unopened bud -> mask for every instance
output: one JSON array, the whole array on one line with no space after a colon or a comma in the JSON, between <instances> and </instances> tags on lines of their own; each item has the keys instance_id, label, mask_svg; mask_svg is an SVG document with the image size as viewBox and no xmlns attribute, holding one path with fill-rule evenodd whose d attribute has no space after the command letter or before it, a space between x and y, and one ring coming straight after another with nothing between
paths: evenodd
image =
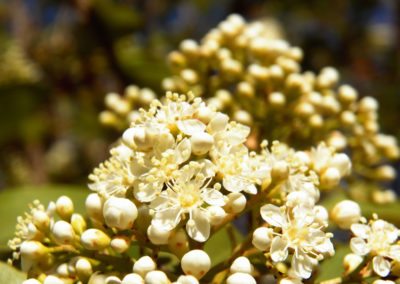
<instances>
[{"instance_id":1,"label":"unopened bud","mask_svg":"<svg viewBox=\"0 0 400 284\"><path fill-rule=\"evenodd\" d=\"M207 127L209 131L209 132L214 133L222 131L226 128L227 124L228 124L229 118L227 115L220 113L216 113L213 117L209 123Z\"/></svg>"},{"instance_id":2,"label":"unopened bud","mask_svg":"<svg viewBox=\"0 0 400 284\"><path fill-rule=\"evenodd\" d=\"M368 97L366 97L362 98L359 103L359 111L362 112L376 112L378 108L378 103L375 98L366 96Z\"/></svg>"},{"instance_id":3,"label":"unopened bud","mask_svg":"<svg viewBox=\"0 0 400 284\"><path fill-rule=\"evenodd\" d=\"M268 100L272 107L280 107L284 106L286 101L285 97L282 93L278 92L273 92L269 94L268 99Z\"/></svg>"},{"instance_id":4,"label":"unopened bud","mask_svg":"<svg viewBox=\"0 0 400 284\"><path fill-rule=\"evenodd\" d=\"M230 268L230 272L232 273L236 273L239 272L244 273L251 274L253 270L253 267L247 257L242 256L237 258L233 261L233 262Z\"/></svg>"},{"instance_id":5,"label":"unopened bud","mask_svg":"<svg viewBox=\"0 0 400 284\"><path fill-rule=\"evenodd\" d=\"M59 216L63 219L67 221L69 221L72 214L73 214L74 210L74 206L72 201L69 197L65 196L62 196L58 198L56 202L56 211Z\"/></svg>"},{"instance_id":6,"label":"unopened bud","mask_svg":"<svg viewBox=\"0 0 400 284\"><path fill-rule=\"evenodd\" d=\"M145 277L147 273L156 269L156 265L152 258L151 258L148 256L143 256L135 262L133 268L133 272L138 274L143 277Z\"/></svg>"},{"instance_id":7,"label":"unopened bud","mask_svg":"<svg viewBox=\"0 0 400 284\"><path fill-rule=\"evenodd\" d=\"M358 96L357 91L352 87L348 85L341 85L343 86L339 87L338 93L339 97L339 100L346 103L350 103L356 101L356 100Z\"/></svg>"},{"instance_id":8,"label":"unopened bud","mask_svg":"<svg viewBox=\"0 0 400 284\"><path fill-rule=\"evenodd\" d=\"M271 228L261 227L259 228L258 228L253 232L253 236L252 243L256 248L262 251L266 251L270 247L273 235L273 231Z\"/></svg>"},{"instance_id":9,"label":"unopened bud","mask_svg":"<svg viewBox=\"0 0 400 284\"><path fill-rule=\"evenodd\" d=\"M181 262L181 266L184 273L188 275L192 275L198 279L201 279L209 270L211 266L211 262L210 258L206 252L202 250L191 250L182 257Z\"/></svg>"},{"instance_id":10,"label":"unopened bud","mask_svg":"<svg viewBox=\"0 0 400 284\"><path fill-rule=\"evenodd\" d=\"M85 229L86 231L87 226L86 222L82 215L75 213L71 216L71 224L75 232L76 233L80 235Z\"/></svg>"},{"instance_id":11,"label":"unopened bud","mask_svg":"<svg viewBox=\"0 0 400 284\"><path fill-rule=\"evenodd\" d=\"M192 85L198 82L198 78L199 79L197 74L194 70L190 69L185 69L181 71L180 75L183 79L184 80L188 83Z\"/></svg>"},{"instance_id":12,"label":"unopened bud","mask_svg":"<svg viewBox=\"0 0 400 284\"><path fill-rule=\"evenodd\" d=\"M59 244L70 244L73 242L75 235L74 230L70 223L69 223L65 221L61 220L55 223L52 228L52 233L55 241Z\"/></svg>"},{"instance_id":13,"label":"unopened bud","mask_svg":"<svg viewBox=\"0 0 400 284\"><path fill-rule=\"evenodd\" d=\"M233 120L234 120L240 123L247 125L251 125L253 121L251 114L249 112L242 110L237 110L239 111L235 111L233 115Z\"/></svg>"},{"instance_id":14,"label":"unopened bud","mask_svg":"<svg viewBox=\"0 0 400 284\"><path fill-rule=\"evenodd\" d=\"M283 161L277 161L273 166L271 170L271 176L273 181L280 181L284 180L288 177L289 173L289 168L287 162Z\"/></svg>"},{"instance_id":15,"label":"unopened bud","mask_svg":"<svg viewBox=\"0 0 400 284\"><path fill-rule=\"evenodd\" d=\"M25 280L21 283L24 284L41 284L41 282L36 279L32 278Z\"/></svg>"},{"instance_id":16,"label":"unopened bud","mask_svg":"<svg viewBox=\"0 0 400 284\"><path fill-rule=\"evenodd\" d=\"M135 273L131 273L126 275L125 276L122 280L122 283L120 284L143 284L145 283L144 280L139 274Z\"/></svg>"},{"instance_id":17,"label":"unopened bud","mask_svg":"<svg viewBox=\"0 0 400 284\"><path fill-rule=\"evenodd\" d=\"M111 240L109 236L102 231L97 229L89 229L85 231L84 231L81 237L81 242L84 247L89 250L101 250L106 248L109 247Z\"/></svg>"},{"instance_id":18,"label":"unopened bud","mask_svg":"<svg viewBox=\"0 0 400 284\"><path fill-rule=\"evenodd\" d=\"M356 254L350 253L344 257L343 263L345 271L345 274L349 274L353 272L362 262L363 261L363 257Z\"/></svg>"},{"instance_id":19,"label":"unopened bud","mask_svg":"<svg viewBox=\"0 0 400 284\"><path fill-rule=\"evenodd\" d=\"M190 275L183 275L181 276L177 279L176 284L199 284L199 281L194 276Z\"/></svg>"},{"instance_id":20,"label":"unopened bud","mask_svg":"<svg viewBox=\"0 0 400 284\"><path fill-rule=\"evenodd\" d=\"M39 210L35 210L33 214L33 218L32 220L34 225L41 231L47 231L47 230L49 227L50 223L50 219L47 213L43 211Z\"/></svg>"},{"instance_id":21,"label":"unopened bud","mask_svg":"<svg viewBox=\"0 0 400 284\"><path fill-rule=\"evenodd\" d=\"M396 172L394 168L392 166L388 165L382 165L375 169L374 177L380 181L390 181L394 180L396 176Z\"/></svg>"},{"instance_id":22,"label":"unopened bud","mask_svg":"<svg viewBox=\"0 0 400 284\"><path fill-rule=\"evenodd\" d=\"M184 229L179 229L177 232L173 231L168 241L168 246L171 252L173 252L176 256L180 257L187 253L189 249L189 245L188 238L186 233Z\"/></svg>"},{"instance_id":23,"label":"unopened bud","mask_svg":"<svg viewBox=\"0 0 400 284\"><path fill-rule=\"evenodd\" d=\"M351 170L351 162L349 158L346 154L340 153L336 153L332 158L329 163L330 167L334 167L335 168L339 171L340 175L341 176L345 176L350 174Z\"/></svg>"},{"instance_id":24,"label":"unopened bud","mask_svg":"<svg viewBox=\"0 0 400 284\"><path fill-rule=\"evenodd\" d=\"M57 277L53 275L49 275L44 279L43 284L64 284L64 281Z\"/></svg>"},{"instance_id":25,"label":"unopened bud","mask_svg":"<svg viewBox=\"0 0 400 284\"><path fill-rule=\"evenodd\" d=\"M114 197L110 197L105 203L103 209L103 213L105 221L108 226L116 228L120 230L124 230L132 228L133 224L137 217L138 212L136 207L134 203L128 199L124 198Z\"/></svg>"},{"instance_id":26,"label":"unopened bud","mask_svg":"<svg viewBox=\"0 0 400 284\"><path fill-rule=\"evenodd\" d=\"M145 279L145 283L148 284L169 284L171 283L168 278L166 274L163 271L157 270L153 271L151 271L146 274Z\"/></svg>"},{"instance_id":27,"label":"unopened bud","mask_svg":"<svg viewBox=\"0 0 400 284\"><path fill-rule=\"evenodd\" d=\"M103 220L103 216L102 211L103 203L100 197L97 193L90 193L86 199L85 203L86 211L89 217L94 220L99 221Z\"/></svg>"},{"instance_id":28,"label":"unopened bud","mask_svg":"<svg viewBox=\"0 0 400 284\"><path fill-rule=\"evenodd\" d=\"M247 202L246 198L243 194L234 192L227 195L228 199L224 207L225 211L231 213L235 213L235 214L239 213L243 211L245 207Z\"/></svg>"},{"instance_id":29,"label":"unopened bud","mask_svg":"<svg viewBox=\"0 0 400 284\"><path fill-rule=\"evenodd\" d=\"M105 284L121 284L121 280L116 276L112 275L113 276L108 276L105 280Z\"/></svg>"},{"instance_id":30,"label":"unopened bud","mask_svg":"<svg viewBox=\"0 0 400 284\"><path fill-rule=\"evenodd\" d=\"M88 259L84 258L81 258L76 262L75 266L75 270L77 275L81 281L86 281L93 273L92 265L91 264Z\"/></svg>"},{"instance_id":31,"label":"unopened bud","mask_svg":"<svg viewBox=\"0 0 400 284\"><path fill-rule=\"evenodd\" d=\"M226 215L226 211L225 213L224 209L219 206L210 206L205 209L208 211L210 219L210 224L213 225L217 225L221 223L225 217Z\"/></svg>"},{"instance_id":32,"label":"unopened bud","mask_svg":"<svg viewBox=\"0 0 400 284\"><path fill-rule=\"evenodd\" d=\"M229 284L244 284L242 283L251 284L256 284L256 282L254 278L250 274L238 272L233 274L228 277L226 283Z\"/></svg>"},{"instance_id":33,"label":"unopened bud","mask_svg":"<svg viewBox=\"0 0 400 284\"><path fill-rule=\"evenodd\" d=\"M361 216L361 210L360 206L356 202L349 200L343 200L335 205L331 212L331 218L335 224L336 224L342 229L350 229L351 225L358 222L360 220Z\"/></svg>"},{"instance_id":34,"label":"unopened bud","mask_svg":"<svg viewBox=\"0 0 400 284\"><path fill-rule=\"evenodd\" d=\"M339 183L341 176L339 170L333 167L330 167L324 171L321 176L321 181L320 179L321 185L325 188L331 188L339 184Z\"/></svg>"},{"instance_id":35,"label":"unopened bud","mask_svg":"<svg viewBox=\"0 0 400 284\"><path fill-rule=\"evenodd\" d=\"M246 82L240 82L237 86L237 91L239 95L247 98L251 98L255 96L254 88L250 83Z\"/></svg>"},{"instance_id":36,"label":"unopened bud","mask_svg":"<svg viewBox=\"0 0 400 284\"><path fill-rule=\"evenodd\" d=\"M122 253L126 252L129 248L130 244L130 240L125 236L115 236L111 241L110 245L113 250L118 253Z\"/></svg>"},{"instance_id":37,"label":"unopened bud","mask_svg":"<svg viewBox=\"0 0 400 284\"><path fill-rule=\"evenodd\" d=\"M153 244L158 245L162 245L167 244L171 233L171 231L162 230L161 228L157 228L157 226L150 225L147 230L147 235L149 239Z\"/></svg>"},{"instance_id":38,"label":"unopened bud","mask_svg":"<svg viewBox=\"0 0 400 284\"><path fill-rule=\"evenodd\" d=\"M192 152L196 155L203 155L207 153L212 147L214 143L214 137L209 134L205 132L197 132L193 135L192 135L190 139L192 147Z\"/></svg>"}]
</instances>

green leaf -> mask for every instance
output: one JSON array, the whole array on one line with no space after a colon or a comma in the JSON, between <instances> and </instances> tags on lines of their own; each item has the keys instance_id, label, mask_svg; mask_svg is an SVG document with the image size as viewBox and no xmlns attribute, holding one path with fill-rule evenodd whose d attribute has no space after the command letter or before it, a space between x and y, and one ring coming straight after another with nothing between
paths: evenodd
<instances>
[{"instance_id":1,"label":"green leaf","mask_svg":"<svg viewBox=\"0 0 400 284\"><path fill-rule=\"evenodd\" d=\"M213 266L229 258L232 254L232 250L229 235L226 228L222 229L213 235L206 243L204 249L211 258L211 262ZM235 238L237 243L243 242L243 237L240 232L233 227Z\"/></svg>"},{"instance_id":2,"label":"green leaf","mask_svg":"<svg viewBox=\"0 0 400 284\"><path fill-rule=\"evenodd\" d=\"M23 282L26 278L26 275L22 272L7 264L2 262L0 262L0 283L15 284L19 284Z\"/></svg>"},{"instance_id":3,"label":"green leaf","mask_svg":"<svg viewBox=\"0 0 400 284\"><path fill-rule=\"evenodd\" d=\"M80 213L84 213L84 203L86 196L91 192L83 186L61 185L47 185L37 187L29 186L25 187L11 188L4 190L0 193L0 200L1 204L0 209L1 223L0 238L0 251L5 250L8 240L13 237L15 229L16 221L17 217L22 215L29 210L28 204L37 199L46 206L51 201L55 201L59 196L66 195L70 197L73 200L76 212ZM6 282L0 282L1 283L8 283Z\"/></svg>"},{"instance_id":4,"label":"green leaf","mask_svg":"<svg viewBox=\"0 0 400 284\"><path fill-rule=\"evenodd\" d=\"M350 251L349 247L345 246L337 246L335 250L335 254L334 256L323 261L319 266L318 272L319 272L315 280L315 283L320 283L320 282L332 279L339 277L341 277L344 271L343 263L343 259L346 254L350 253Z\"/></svg>"}]
</instances>

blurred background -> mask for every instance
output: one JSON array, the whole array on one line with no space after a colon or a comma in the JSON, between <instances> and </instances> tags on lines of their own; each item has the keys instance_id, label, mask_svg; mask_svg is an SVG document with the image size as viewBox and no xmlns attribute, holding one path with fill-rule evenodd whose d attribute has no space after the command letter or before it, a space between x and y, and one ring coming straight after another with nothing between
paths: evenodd
<instances>
[{"instance_id":1,"label":"blurred background","mask_svg":"<svg viewBox=\"0 0 400 284\"><path fill-rule=\"evenodd\" d=\"M108 156L108 148L120 134L101 126L98 119L99 112L104 109L104 95L110 91L122 93L127 84L135 84L141 87L149 87L161 94L160 80L169 74L165 59L168 52L177 48L181 40L188 38L199 40L208 31L232 13L242 14L247 20L263 19L270 22L292 44L303 48L305 56L302 67L307 70L318 71L325 66L334 66L339 70L343 82L351 84L362 94L376 97L380 103L380 120L383 132L400 137L400 23L400 2L396 0L362 0L300 1L278 0L269 1L249 0L191 0L181 1L149 0L145 1L125 0L0 0L0 175L1 211L9 214L18 202L21 208L26 208L26 203L37 197L48 199L66 193L86 195L87 176L94 167ZM400 186L398 179L392 187L398 190ZM10 222L11 231L15 222L14 216Z\"/></svg>"}]
</instances>

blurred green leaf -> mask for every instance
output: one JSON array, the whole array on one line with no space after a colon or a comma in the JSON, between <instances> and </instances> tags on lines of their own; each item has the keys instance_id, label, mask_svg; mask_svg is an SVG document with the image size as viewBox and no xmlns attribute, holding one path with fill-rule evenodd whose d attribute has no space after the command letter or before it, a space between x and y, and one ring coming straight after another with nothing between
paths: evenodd
<instances>
[{"instance_id":1,"label":"blurred green leaf","mask_svg":"<svg viewBox=\"0 0 400 284\"><path fill-rule=\"evenodd\" d=\"M230 240L229 235L226 229L222 229L212 236L206 243L204 249L208 254L210 256L212 265L215 265L229 258L232 254L231 244ZM242 242L244 238L239 231L233 228L236 241L238 243Z\"/></svg>"},{"instance_id":2,"label":"blurred green leaf","mask_svg":"<svg viewBox=\"0 0 400 284\"><path fill-rule=\"evenodd\" d=\"M315 280L315 283L321 283L319 282L339 277L341 277L344 271L343 263L343 259L345 255L349 253L350 251L349 247L345 246L337 246L335 249L335 254L334 256L323 261L319 266L318 272L319 272Z\"/></svg>"},{"instance_id":3,"label":"blurred green leaf","mask_svg":"<svg viewBox=\"0 0 400 284\"><path fill-rule=\"evenodd\" d=\"M84 201L89 192L90 191L83 186L63 185L48 185L36 187L30 186L25 187L11 188L4 190L0 193L0 200L1 204L0 209L0 216L2 216L0 222L2 230L0 230L0 249L5 248L9 239L13 237L15 229L16 221L17 217L28 211L28 204L37 199L46 206L51 201L55 201L59 196L66 195L70 197L74 202L76 212L84 213ZM1 283L8 283L6 282L0 282Z\"/></svg>"},{"instance_id":4,"label":"blurred green leaf","mask_svg":"<svg viewBox=\"0 0 400 284\"><path fill-rule=\"evenodd\" d=\"M19 284L23 282L26 278L26 276L23 272L19 271L6 263L0 262L0 283L15 284Z\"/></svg>"}]
</instances>

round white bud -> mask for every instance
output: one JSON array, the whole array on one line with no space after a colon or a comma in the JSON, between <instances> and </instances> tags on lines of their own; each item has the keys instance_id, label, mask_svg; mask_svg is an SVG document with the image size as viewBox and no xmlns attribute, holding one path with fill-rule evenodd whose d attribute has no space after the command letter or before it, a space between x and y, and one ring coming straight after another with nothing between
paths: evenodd
<instances>
[{"instance_id":1,"label":"round white bud","mask_svg":"<svg viewBox=\"0 0 400 284\"><path fill-rule=\"evenodd\" d=\"M394 168L392 166L388 165L382 165L375 169L375 178L381 181L390 181L396 178L396 172Z\"/></svg>"},{"instance_id":2,"label":"round white bud","mask_svg":"<svg viewBox=\"0 0 400 284\"><path fill-rule=\"evenodd\" d=\"M225 205L224 208L227 212L236 213L234 214L239 213L243 211L246 205L247 201L245 196L241 193L234 192L234 193L227 194L228 200Z\"/></svg>"},{"instance_id":3,"label":"round white bud","mask_svg":"<svg viewBox=\"0 0 400 284\"><path fill-rule=\"evenodd\" d=\"M247 125L251 125L253 121L252 117L250 113L244 110L236 110L233 115L233 119L238 122Z\"/></svg>"},{"instance_id":4,"label":"round white bud","mask_svg":"<svg viewBox=\"0 0 400 284\"><path fill-rule=\"evenodd\" d=\"M339 87L338 91L339 99L344 102L349 103L353 102L357 99L358 95L356 90L352 87L348 85L343 85Z\"/></svg>"},{"instance_id":5,"label":"round white bud","mask_svg":"<svg viewBox=\"0 0 400 284\"><path fill-rule=\"evenodd\" d=\"M199 284L199 281L194 276L190 275L183 275L179 277L176 282L178 284Z\"/></svg>"},{"instance_id":6,"label":"round white bud","mask_svg":"<svg viewBox=\"0 0 400 284\"><path fill-rule=\"evenodd\" d=\"M83 216L79 214L75 213L71 216L71 224L75 232L75 233L80 234L85 230L86 230L87 226L86 222Z\"/></svg>"},{"instance_id":7,"label":"round white bud","mask_svg":"<svg viewBox=\"0 0 400 284\"><path fill-rule=\"evenodd\" d=\"M190 69L185 69L180 72L180 75L184 81L185 80L188 83L193 85L193 84L197 83L199 78L198 77L197 73L194 70Z\"/></svg>"},{"instance_id":8,"label":"round white bud","mask_svg":"<svg viewBox=\"0 0 400 284\"><path fill-rule=\"evenodd\" d=\"M344 176L350 174L351 170L351 162L349 158L346 154L342 153L338 153L334 155L330 161L329 165L332 167L336 168L339 172L341 176Z\"/></svg>"},{"instance_id":9,"label":"round white bud","mask_svg":"<svg viewBox=\"0 0 400 284\"><path fill-rule=\"evenodd\" d=\"M191 39L186 39L182 41L179 47L180 47L181 51L188 55L196 55L198 51L198 46L197 42Z\"/></svg>"},{"instance_id":10,"label":"round white bud","mask_svg":"<svg viewBox=\"0 0 400 284\"><path fill-rule=\"evenodd\" d=\"M120 284L143 284L145 283L144 280L139 274L135 273L131 273L126 275L125 276L122 280L122 283Z\"/></svg>"},{"instance_id":11,"label":"round white bud","mask_svg":"<svg viewBox=\"0 0 400 284\"><path fill-rule=\"evenodd\" d=\"M256 284L255 278L250 275L250 274L238 272L233 274L228 277L226 283L229 284L245 284L243 283L250 284Z\"/></svg>"},{"instance_id":12,"label":"round white bud","mask_svg":"<svg viewBox=\"0 0 400 284\"><path fill-rule=\"evenodd\" d=\"M44 279L43 284L64 284L64 281L57 277L52 275L49 275Z\"/></svg>"},{"instance_id":13,"label":"round white bud","mask_svg":"<svg viewBox=\"0 0 400 284\"><path fill-rule=\"evenodd\" d=\"M169 284L171 283L168 278L166 274L163 271L157 270L153 271L151 271L146 274L145 279L145 283L148 284Z\"/></svg>"},{"instance_id":14,"label":"round white bud","mask_svg":"<svg viewBox=\"0 0 400 284\"><path fill-rule=\"evenodd\" d=\"M335 186L339 183L341 177L340 173L338 169L333 167L329 167L322 173L320 183L321 181L321 185L326 188L331 188Z\"/></svg>"},{"instance_id":15,"label":"round white bud","mask_svg":"<svg viewBox=\"0 0 400 284\"><path fill-rule=\"evenodd\" d=\"M93 273L92 265L91 264L88 259L84 258L80 258L76 263L75 266L75 270L77 274L80 279L88 279Z\"/></svg>"},{"instance_id":16,"label":"round white bud","mask_svg":"<svg viewBox=\"0 0 400 284\"><path fill-rule=\"evenodd\" d=\"M100 197L97 193L92 193L87 196L85 203L86 211L89 217L94 220L99 221L103 220L103 216L102 211L103 203Z\"/></svg>"},{"instance_id":17,"label":"round white bud","mask_svg":"<svg viewBox=\"0 0 400 284\"><path fill-rule=\"evenodd\" d=\"M325 207L324 207L320 205L316 205L313 209L314 214L315 218L315 222L316 221L322 225L322 226L327 227L328 223L329 214Z\"/></svg>"},{"instance_id":18,"label":"round white bud","mask_svg":"<svg viewBox=\"0 0 400 284\"><path fill-rule=\"evenodd\" d=\"M230 118L226 115L218 112L213 116L207 127L209 130L209 132L214 133L222 131L225 129L228 123L229 119Z\"/></svg>"},{"instance_id":19,"label":"round white bud","mask_svg":"<svg viewBox=\"0 0 400 284\"><path fill-rule=\"evenodd\" d=\"M89 250L99 250L107 248L110 244L111 240L109 236L105 233L102 231L98 229L89 229L85 231L84 231L82 235L81 236L81 242L84 247Z\"/></svg>"},{"instance_id":20,"label":"round white bud","mask_svg":"<svg viewBox=\"0 0 400 284\"><path fill-rule=\"evenodd\" d=\"M378 103L376 99L372 97L367 97L369 96L362 98L359 103L359 111L364 112L376 112L378 108Z\"/></svg>"},{"instance_id":21,"label":"round white bud","mask_svg":"<svg viewBox=\"0 0 400 284\"><path fill-rule=\"evenodd\" d=\"M335 205L334 207L331 211L331 218L335 224L336 224L342 229L350 229L351 225L358 222L360 220L361 216L361 210L360 206L356 202L349 200L343 200Z\"/></svg>"},{"instance_id":22,"label":"round white bud","mask_svg":"<svg viewBox=\"0 0 400 284\"><path fill-rule=\"evenodd\" d=\"M44 231L48 229L50 224L50 219L47 213L43 211L39 210L35 210L33 213L33 223L39 230Z\"/></svg>"},{"instance_id":23,"label":"round white bud","mask_svg":"<svg viewBox=\"0 0 400 284\"><path fill-rule=\"evenodd\" d=\"M130 244L130 240L125 236L115 236L111 241L110 245L113 250L118 253L122 253L126 252L129 248Z\"/></svg>"},{"instance_id":24,"label":"round white bud","mask_svg":"<svg viewBox=\"0 0 400 284\"><path fill-rule=\"evenodd\" d=\"M20 248L20 252L22 256L22 257L35 260L40 258L45 255L48 250L47 249L43 244L37 241L25 241L21 244Z\"/></svg>"},{"instance_id":25,"label":"round white bud","mask_svg":"<svg viewBox=\"0 0 400 284\"><path fill-rule=\"evenodd\" d=\"M116 276L108 276L105 280L105 284L120 284L121 282L121 280Z\"/></svg>"},{"instance_id":26,"label":"round white bud","mask_svg":"<svg viewBox=\"0 0 400 284\"><path fill-rule=\"evenodd\" d=\"M167 244L171 233L171 231L162 230L162 229L157 227L157 226L150 225L147 230L147 235L149 239L153 244L158 245L162 245Z\"/></svg>"},{"instance_id":27,"label":"round white bud","mask_svg":"<svg viewBox=\"0 0 400 284\"><path fill-rule=\"evenodd\" d=\"M253 233L252 244L258 249L262 251L265 251L270 247L273 236L273 231L271 228L261 227L256 229Z\"/></svg>"},{"instance_id":28,"label":"round white bud","mask_svg":"<svg viewBox=\"0 0 400 284\"><path fill-rule=\"evenodd\" d=\"M41 284L41 282L36 279L32 278L30 279L25 280L21 283L24 284Z\"/></svg>"},{"instance_id":29,"label":"round white bud","mask_svg":"<svg viewBox=\"0 0 400 284\"><path fill-rule=\"evenodd\" d=\"M59 244L70 244L74 241L75 234L74 230L71 224L65 221L61 220L55 223L52 227L52 232L55 242Z\"/></svg>"},{"instance_id":30,"label":"round white bud","mask_svg":"<svg viewBox=\"0 0 400 284\"><path fill-rule=\"evenodd\" d=\"M213 225L217 225L221 223L225 217L226 215L226 211L225 213L224 209L219 206L210 206L205 209L208 211L210 219L210 224Z\"/></svg>"},{"instance_id":31,"label":"round white bud","mask_svg":"<svg viewBox=\"0 0 400 284\"><path fill-rule=\"evenodd\" d=\"M201 121L206 124L208 124L213 117L214 113L215 114L212 109L206 106L201 106L197 109L196 116L200 121Z\"/></svg>"},{"instance_id":32,"label":"round white bud","mask_svg":"<svg viewBox=\"0 0 400 284\"><path fill-rule=\"evenodd\" d=\"M207 153L212 147L214 143L214 137L209 134L205 132L197 132L193 135L192 135L190 139L192 152L196 155L203 155Z\"/></svg>"},{"instance_id":33,"label":"round white bud","mask_svg":"<svg viewBox=\"0 0 400 284\"><path fill-rule=\"evenodd\" d=\"M171 252L172 252L179 257L183 255L189 250L189 246L188 237L185 230L181 229L177 230L179 231L172 231L171 235L168 241L168 246Z\"/></svg>"},{"instance_id":34,"label":"round white bud","mask_svg":"<svg viewBox=\"0 0 400 284\"><path fill-rule=\"evenodd\" d=\"M192 275L198 279L201 279L209 270L211 266L211 262L210 258L206 252L202 250L191 250L184 255L181 260L181 266L184 273L188 275Z\"/></svg>"},{"instance_id":35,"label":"round white bud","mask_svg":"<svg viewBox=\"0 0 400 284\"><path fill-rule=\"evenodd\" d=\"M133 148L135 147L134 141L135 131L136 133L136 128L132 127L133 128L129 128L124 131L122 137L122 142L127 146Z\"/></svg>"},{"instance_id":36,"label":"round white bud","mask_svg":"<svg viewBox=\"0 0 400 284\"><path fill-rule=\"evenodd\" d=\"M137 217L138 212L136 207L134 203L128 199L124 198L114 197L110 197L105 203L103 207L103 214L106 224L111 227L116 228L120 230L124 230L132 228L133 224Z\"/></svg>"},{"instance_id":37,"label":"round white bud","mask_svg":"<svg viewBox=\"0 0 400 284\"><path fill-rule=\"evenodd\" d=\"M143 256L135 262L133 268L133 272L138 274L143 277L145 277L147 273L156 269L156 264L151 257L147 256Z\"/></svg>"},{"instance_id":38,"label":"round white bud","mask_svg":"<svg viewBox=\"0 0 400 284\"><path fill-rule=\"evenodd\" d=\"M238 272L251 274L253 270L253 268L248 258L242 256L235 259L230 267L230 272L232 273L236 273Z\"/></svg>"},{"instance_id":39,"label":"round white bud","mask_svg":"<svg viewBox=\"0 0 400 284\"><path fill-rule=\"evenodd\" d=\"M270 102L271 106L276 107L283 107L281 106L285 105L286 99L284 95L282 93L278 92L272 92L274 93L270 93L268 97L268 101Z\"/></svg>"},{"instance_id":40,"label":"round white bud","mask_svg":"<svg viewBox=\"0 0 400 284\"><path fill-rule=\"evenodd\" d=\"M69 197L65 196L62 196L58 198L56 202L56 211L59 216L63 219L69 221L70 218L74 211L74 206L72 201Z\"/></svg>"},{"instance_id":41,"label":"round white bud","mask_svg":"<svg viewBox=\"0 0 400 284\"><path fill-rule=\"evenodd\" d=\"M144 88L140 90L139 103L142 105L146 106L150 105L152 101L156 98L156 94L150 89L148 88Z\"/></svg>"},{"instance_id":42,"label":"round white bud","mask_svg":"<svg viewBox=\"0 0 400 284\"><path fill-rule=\"evenodd\" d=\"M276 181L280 181L285 179L288 177L289 173L289 167L287 162L282 160L274 163L271 170L271 174L272 180Z\"/></svg>"}]
</instances>

